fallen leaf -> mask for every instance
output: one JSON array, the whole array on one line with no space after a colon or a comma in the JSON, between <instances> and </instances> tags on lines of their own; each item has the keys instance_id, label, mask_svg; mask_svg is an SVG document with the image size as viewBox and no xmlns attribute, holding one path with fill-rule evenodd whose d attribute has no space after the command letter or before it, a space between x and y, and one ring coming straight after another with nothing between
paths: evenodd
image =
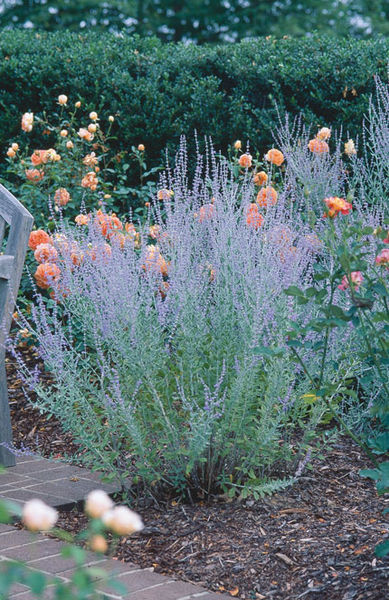
<instances>
[{"instance_id":1,"label":"fallen leaf","mask_svg":"<svg viewBox=\"0 0 389 600\"><path fill-rule=\"evenodd\" d=\"M237 596L239 592L239 588L237 587L236 587L231 590L229 590L229 594L232 596Z\"/></svg>"}]
</instances>

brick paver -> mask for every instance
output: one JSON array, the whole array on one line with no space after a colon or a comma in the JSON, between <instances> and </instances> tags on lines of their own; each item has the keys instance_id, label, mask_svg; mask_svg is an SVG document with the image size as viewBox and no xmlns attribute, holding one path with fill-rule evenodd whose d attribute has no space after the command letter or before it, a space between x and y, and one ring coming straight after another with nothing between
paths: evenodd
<instances>
[{"instance_id":1,"label":"brick paver","mask_svg":"<svg viewBox=\"0 0 389 600\"><path fill-rule=\"evenodd\" d=\"M119 486L112 483L101 483L100 474L91 472L85 469L65 464L57 460L50 460L30 456L18 458L16 466L7 469L4 473L0 473L0 499L14 500L22 504L33 497L38 498L53 507L69 508L85 498L88 493L96 488L103 489L109 494L119 490Z\"/></svg>"},{"instance_id":2,"label":"brick paver","mask_svg":"<svg viewBox=\"0 0 389 600\"><path fill-rule=\"evenodd\" d=\"M39 498L56 508L69 508L82 501L89 492L97 488L113 493L119 489L113 484L101 484L99 473L92 473L84 469L45 459L30 457L17 458L17 465L0 474L0 499L14 500L22 504L32 498ZM102 581L100 589L101 599L106 598L113 600L228 600L230 596L214 593L195 585L174 580L173 578L154 573L153 568L142 569L131 563L123 563L88 551L86 561L86 566L102 568L110 576L122 583L127 591L123 595ZM28 532L19 530L11 525L0 524L0 570L7 560L20 560L26 563L29 568L41 571L65 581L69 581L73 573L73 562L69 559L63 559L60 554L64 543L43 535L33 535ZM14 600L37 600L33 594L19 583L12 588L10 598ZM49 587L40 600L52 600L54 587Z\"/></svg>"},{"instance_id":3,"label":"brick paver","mask_svg":"<svg viewBox=\"0 0 389 600\"><path fill-rule=\"evenodd\" d=\"M104 581L97 588L101 595L115 600L226 600L229 596L213 593L193 584L176 581L173 578L154 573L152 568L141 569L130 563L125 563L88 552L86 562L87 567L97 567L103 569L107 574L122 584L126 590L125 594L120 593ZM64 543L40 534L34 535L14 528L10 531L7 525L0 525L0 570L4 568L6 561L11 560L21 560L31 569L38 570L66 582L70 580L74 571L71 561L60 556ZM10 599L15 600L31 600L35 598L22 584L15 584L12 589ZM48 600L52 598L53 589L51 586L46 592L41 600Z\"/></svg>"}]
</instances>

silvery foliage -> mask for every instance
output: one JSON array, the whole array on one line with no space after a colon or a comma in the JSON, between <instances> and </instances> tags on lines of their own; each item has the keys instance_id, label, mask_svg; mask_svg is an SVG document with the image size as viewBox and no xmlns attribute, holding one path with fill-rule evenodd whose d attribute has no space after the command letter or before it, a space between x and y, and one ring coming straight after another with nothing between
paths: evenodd
<instances>
[{"instance_id":1,"label":"silvery foliage","mask_svg":"<svg viewBox=\"0 0 389 600\"><path fill-rule=\"evenodd\" d=\"M168 489L203 495L230 487L241 490L247 481L255 482L256 490L265 489L275 471L290 475L304 455L307 439L324 413L319 401L308 409L303 397L312 390L301 369L285 352L286 333L292 321L304 323L315 308L298 305L282 292L289 286L309 287L316 260L330 260L319 243L324 226L322 198L336 195L345 196L352 183L358 193L366 187L367 158L344 159L339 136L333 143L336 148L328 155L313 156L306 148L310 135L301 124L285 122L278 132L278 143L286 158L286 168L281 176L269 167L269 177L281 190L277 204L262 210L265 222L257 229L247 226L246 211L258 192L248 171L237 178L230 164L207 144L206 152L190 164L183 139L173 169L167 169L159 184L174 191L174 196L162 202L155 200L145 224L138 224L141 233L140 248L124 247L112 241L112 257L107 258L99 231L61 227L70 244L76 240L85 258L76 268L64 255L58 293L61 303L49 302L38 293L30 324L39 344L39 353L55 382L46 387L20 363L25 382L35 389L37 406L57 416L85 452L83 458L119 478L124 486L137 493L141 487L153 495ZM327 367L341 380L364 368L352 356L357 343L351 326L331 339L331 359ZM146 267L149 224L158 223L162 230L157 242L162 255L168 262L168 281L155 269ZM370 108L370 141L388 105L383 86L378 82L379 102ZM362 192L361 201L354 199L354 208L371 225L380 221L382 205L369 206ZM212 218L201 219L201 205L212 203ZM302 422L306 433L299 442L290 438ZM320 358L314 352L308 358L313 369Z\"/></svg>"}]
</instances>

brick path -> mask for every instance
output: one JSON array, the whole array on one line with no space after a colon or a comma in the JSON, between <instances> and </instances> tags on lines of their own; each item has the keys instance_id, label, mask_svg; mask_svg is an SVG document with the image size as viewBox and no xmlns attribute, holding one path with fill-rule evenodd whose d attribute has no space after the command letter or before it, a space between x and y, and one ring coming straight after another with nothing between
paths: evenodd
<instances>
[{"instance_id":1,"label":"brick path","mask_svg":"<svg viewBox=\"0 0 389 600\"><path fill-rule=\"evenodd\" d=\"M17 460L17 465L0 474L0 499L8 499L23 503L32 498L39 498L54 507L69 508L84 498L88 492L96 488L103 489L109 493L116 491L115 484L101 484L98 474L62 463L29 457L23 457ZM176 581L172 578L154 573L152 568L142 569L130 563L123 563L89 552L87 556L87 566L103 568L106 572L124 585L127 591L124 596L103 584L99 590L102 596L114 600L128 599L133 600L225 600L231 596L213 593L193 584ZM5 560L23 561L29 568L40 571L66 582L73 575L73 561L61 558L60 554L63 543L43 535L33 535L26 531L21 531L10 525L0 524L0 571ZM10 598L20 600L38 600L24 585L17 584L12 588ZM41 600L51 600L53 588L48 587Z\"/></svg>"},{"instance_id":2,"label":"brick path","mask_svg":"<svg viewBox=\"0 0 389 600\"><path fill-rule=\"evenodd\" d=\"M84 499L89 492L97 488L102 489L109 494L119 490L115 484L105 484L101 483L99 474L54 460L50 461L46 459L25 456L17 459L17 463L15 467L8 468L5 472L0 473L0 498L17 501L22 504L33 497L39 498L47 504L54 507L67 508Z\"/></svg>"}]
</instances>

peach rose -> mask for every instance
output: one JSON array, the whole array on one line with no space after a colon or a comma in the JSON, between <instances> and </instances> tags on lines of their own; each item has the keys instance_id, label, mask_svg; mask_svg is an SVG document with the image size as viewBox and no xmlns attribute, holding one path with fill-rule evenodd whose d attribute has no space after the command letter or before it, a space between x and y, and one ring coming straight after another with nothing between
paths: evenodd
<instances>
[{"instance_id":1,"label":"peach rose","mask_svg":"<svg viewBox=\"0 0 389 600\"><path fill-rule=\"evenodd\" d=\"M310 140L308 144L308 146L309 150L313 153L318 154L328 153L329 151L329 147L327 143L323 140L317 139L319 138L315 138L311 140Z\"/></svg>"},{"instance_id":2,"label":"peach rose","mask_svg":"<svg viewBox=\"0 0 389 600\"><path fill-rule=\"evenodd\" d=\"M247 225L255 229L257 229L262 226L263 220L263 216L260 214L258 206L256 203L251 203L248 208L246 214L246 221Z\"/></svg>"},{"instance_id":3,"label":"peach rose","mask_svg":"<svg viewBox=\"0 0 389 600\"><path fill-rule=\"evenodd\" d=\"M261 186L267 183L268 177L268 176L265 171L260 171L254 175L254 183L259 186Z\"/></svg>"},{"instance_id":4,"label":"peach rose","mask_svg":"<svg viewBox=\"0 0 389 600\"><path fill-rule=\"evenodd\" d=\"M95 152L91 152L91 153L86 155L83 159L83 164L89 167L93 167L98 164L98 159L96 156Z\"/></svg>"},{"instance_id":5,"label":"peach rose","mask_svg":"<svg viewBox=\"0 0 389 600\"><path fill-rule=\"evenodd\" d=\"M39 244L52 244L52 240L50 236L43 230L42 229L38 229L38 230L31 231L29 238L28 246L33 250L35 251Z\"/></svg>"},{"instance_id":6,"label":"peach rose","mask_svg":"<svg viewBox=\"0 0 389 600\"><path fill-rule=\"evenodd\" d=\"M244 168L250 168L252 165L252 157L249 153L245 153L240 156L239 161L238 161L240 166Z\"/></svg>"},{"instance_id":7,"label":"peach rose","mask_svg":"<svg viewBox=\"0 0 389 600\"><path fill-rule=\"evenodd\" d=\"M94 552L101 553L105 553L108 549L108 544L106 540L103 535L98 534L92 536L89 543L90 549Z\"/></svg>"},{"instance_id":8,"label":"peach rose","mask_svg":"<svg viewBox=\"0 0 389 600\"><path fill-rule=\"evenodd\" d=\"M37 285L43 289L47 289L52 286L52 284L58 281L60 276L60 270L58 266L54 263L44 263L39 265L34 275Z\"/></svg>"},{"instance_id":9,"label":"peach rose","mask_svg":"<svg viewBox=\"0 0 389 600\"><path fill-rule=\"evenodd\" d=\"M25 172L26 178L30 181L34 183L37 183L43 179L45 173L41 170L35 169L27 169Z\"/></svg>"},{"instance_id":10,"label":"peach rose","mask_svg":"<svg viewBox=\"0 0 389 600\"><path fill-rule=\"evenodd\" d=\"M324 127L320 129L316 137L320 140L328 140L331 136L331 129L327 128L328 127Z\"/></svg>"},{"instance_id":11,"label":"peach rose","mask_svg":"<svg viewBox=\"0 0 389 600\"><path fill-rule=\"evenodd\" d=\"M157 196L158 200L169 200L174 194L172 190L162 189L158 191Z\"/></svg>"},{"instance_id":12,"label":"peach rose","mask_svg":"<svg viewBox=\"0 0 389 600\"><path fill-rule=\"evenodd\" d=\"M324 203L325 203L328 209L328 216L333 219L339 212L344 215L348 215L352 209L352 204L343 199L338 197L329 197L324 199ZM324 215L326 218L327 214Z\"/></svg>"},{"instance_id":13,"label":"peach rose","mask_svg":"<svg viewBox=\"0 0 389 600\"><path fill-rule=\"evenodd\" d=\"M270 205L274 206L277 202L278 196L277 192L272 186L268 186L262 188L258 193L256 201L260 207L266 207Z\"/></svg>"},{"instance_id":14,"label":"peach rose","mask_svg":"<svg viewBox=\"0 0 389 600\"><path fill-rule=\"evenodd\" d=\"M47 150L34 150L33 154L31 156L31 161L34 166L38 166L42 164L46 164L47 163L49 159Z\"/></svg>"},{"instance_id":15,"label":"peach rose","mask_svg":"<svg viewBox=\"0 0 389 600\"><path fill-rule=\"evenodd\" d=\"M279 150L274 148L269 150L265 156L265 160L266 160L277 166L279 166L285 161L283 153Z\"/></svg>"},{"instance_id":16,"label":"peach rose","mask_svg":"<svg viewBox=\"0 0 389 600\"><path fill-rule=\"evenodd\" d=\"M80 214L75 217L75 221L77 225L81 226L83 225L87 225L90 219L90 215Z\"/></svg>"},{"instance_id":17,"label":"peach rose","mask_svg":"<svg viewBox=\"0 0 389 600\"><path fill-rule=\"evenodd\" d=\"M27 132L31 132L31 131L33 127L34 115L32 112L28 112L23 114L21 123L21 127L23 131Z\"/></svg>"},{"instance_id":18,"label":"peach rose","mask_svg":"<svg viewBox=\"0 0 389 600\"><path fill-rule=\"evenodd\" d=\"M355 155L357 152L354 142L352 139L349 139L344 145L344 151L347 156Z\"/></svg>"},{"instance_id":19,"label":"peach rose","mask_svg":"<svg viewBox=\"0 0 389 600\"><path fill-rule=\"evenodd\" d=\"M53 263L58 259L58 253L55 247L50 243L40 243L36 248L34 252L34 256L35 260L39 263L44 263L48 262Z\"/></svg>"},{"instance_id":20,"label":"peach rose","mask_svg":"<svg viewBox=\"0 0 389 600\"><path fill-rule=\"evenodd\" d=\"M162 256L159 251L159 247L154 245L148 245L146 248L145 261L141 268L147 271L156 273L160 273L166 277L168 273L168 266L166 260Z\"/></svg>"},{"instance_id":21,"label":"peach rose","mask_svg":"<svg viewBox=\"0 0 389 600\"><path fill-rule=\"evenodd\" d=\"M95 191L97 187L98 183L98 179L95 172L91 171L86 174L83 178L81 182L81 186L85 188L89 188L91 191Z\"/></svg>"},{"instance_id":22,"label":"peach rose","mask_svg":"<svg viewBox=\"0 0 389 600\"><path fill-rule=\"evenodd\" d=\"M94 139L94 135L86 128L80 128L77 134L82 139L89 142L93 140Z\"/></svg>"},{"instance_id":23,"label":"peach rose","mask_svg":"<svg viewBox=\"0 0 389 600\"><path fill-rule=\"evenodd\" d=\"M71 198L69 192L65 189L67 188L59 188L55 191L54 198L54 202L59 206L66 206L70 200Z\"/></svg>"}]
</instances>

